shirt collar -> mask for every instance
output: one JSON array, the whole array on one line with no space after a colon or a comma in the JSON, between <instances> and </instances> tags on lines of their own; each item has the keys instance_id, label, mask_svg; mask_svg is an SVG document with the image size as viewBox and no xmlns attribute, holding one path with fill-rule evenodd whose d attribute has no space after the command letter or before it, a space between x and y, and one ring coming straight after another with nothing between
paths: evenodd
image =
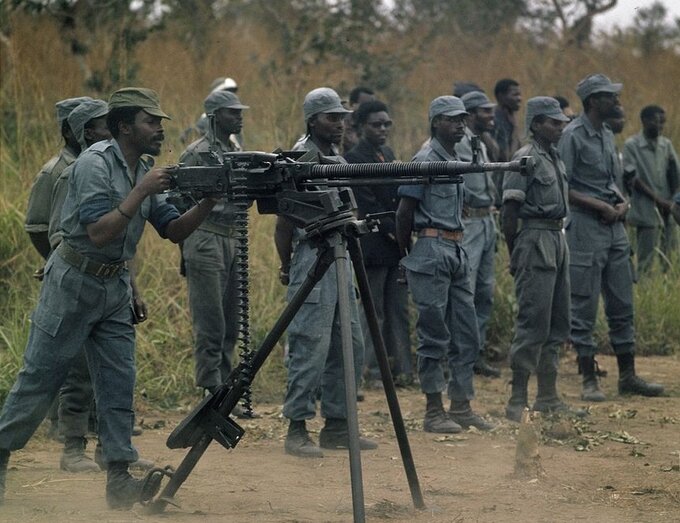
<instances>
[{"instance_id":1,"label":"shirt collar","mask_svg":"<svg viewBox=\"0 0 680 523\"><path fill-rule=\"evenodd\" d=\"M432 150L435 152L445 160L448 161L456 161L457 157L448 153L440 142L434 137L432 137L430 143Z\"/></svg>"}]
</instances>

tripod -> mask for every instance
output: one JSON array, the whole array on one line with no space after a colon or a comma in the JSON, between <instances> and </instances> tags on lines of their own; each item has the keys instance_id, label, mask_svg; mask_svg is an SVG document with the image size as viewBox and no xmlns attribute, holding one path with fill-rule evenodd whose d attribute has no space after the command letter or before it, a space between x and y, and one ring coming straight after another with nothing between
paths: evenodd
<instances>
[{"instance_id":1,"label":"tripod","mask_svg":"<svg viewBox=\"0 0 680 523\"><path fill-rule=\"evenodd\" d=\"M355 219L353 211L356 207L352 193L346 189L329 189L309 192L283 191L278 197L280 211L296 225L304 229L308 239L317 249L316 258L305 279L250 360L241 362L232 372L227 381L212 395L204 399L170 435L167 442L168 448L191 448L158 497L148 505L151 512L162 512L168 504L174 504L173 497L196 465L213 440L230 449L235 447L245 432L229 415L249 386L308 296L334 263L336 264L338 300L349 445L349 458L354 522L365 522L365 511L360 449L350 311L348 260L354 268L372 339L390 413L413 503L419 510L425 507L393 380L390 371L388 358L378 321L362 256L359 237L369 231L372 225L370 217L363 221Z\"/></svg>"}]
</instances>

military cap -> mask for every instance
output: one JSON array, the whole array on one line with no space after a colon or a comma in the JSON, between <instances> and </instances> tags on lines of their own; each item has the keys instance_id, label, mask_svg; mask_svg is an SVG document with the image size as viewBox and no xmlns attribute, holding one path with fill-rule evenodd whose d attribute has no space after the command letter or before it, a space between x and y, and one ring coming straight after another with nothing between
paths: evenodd
<instances>
[{"instance_id":1,"label":"military cap","mask_svg":"<svg viewBox=\"0 0 680 523\"><path fill-rule=\"evenodd\" d=\"M603 92L608 93L619 93L624 85L620 83L612 83L610 79L606 76L598 73L590 75L580 81L577 86L576 92L580 99L583 101L591 95L597 93Z\"/></svg>"},{"instance_id":2,"label":"military cap","mask_svg":"<svg viewBox=\"0 0 680 523\"><path fill-rule=\"evenodd\" d=\"M467 93L475 91L484 92L482 88L477 84L473 82L454 82L453 87L453 95L460 98Z\"/></svg>"},{"instance_id":3,"label":"military cap","mask_svg":"<svg viewBox=\"0 0 680 523\"><path fill-rule=\"evenodd\" d=\"M469 111L476 108L492 108L497 105L489 99L486 94L480 91L470 91L462 96L461 99L462 100L466 110Z\"/></svg>"},{"instance_id":4,"label":"military cap","mask_svg":"<svg viewBox=\"0 0 680 523\"><path fill-rule=\"evenodd\" d=\"M55 105L57 116L57 120L60 126L63 125L63 121L67 119L70 113L79 105L83 102L90 100L93 98L86 96L82 97L77 97L65 99L58 102Z\"/></svg>"},{"instance_id":5,"label":"military cap","mask_svg":"<svg viewBox=\"0 0 680 523\"><path fill-rule=\"evenodd\" d=\"M212 92L222 90L226 90L234 92L238 89L238 85L232 78L226 77L220 77L215 79L212 83L210 88Z\"/></svg>"},{"instance_id":6,"label":"military cap","mask_svg":"<svg viewBox=\"0 0 680 523\"><path fill-rule=\"evenodd\" d=\"M86 124L90 121L108 114L108 105L104 100L94 99L85 101L76 107L69 115L67 121L83 150L88 147L84 137L84 132Z\"/></svg>"},{"instance_id":7,"label":"military cap","mask_svg":"<svg viewBox=\"0 0 680 523\"><path fill-rule=\"evenodd\" d=\"M340 97L332 88L322 87L310 91L305 97L303 104L303 115L306 122L313 116L320 113L351 113L352 111L346 109L342 104Z\"/></svg>"},{"instance_id":8,"label":"military cap","mask_svg":"<svg viewBox=\"0 0 680 523\"><path fill-rule=\"evenodd\" d=\"M555 120L566 122L570 121L568 117L565 115L560 107L558 100L554 98L546 96L539 96L528 99L526 107L525 126L527 135L529 133L531 124L535 117L543 115Z\"/></svg>"},{"instance_id":9,"label":"military cap","mask_svg":"<svg viewBox=\"0 0 680 523\"><path fill-rule=\"evenodd\" d=\"M109 102L109 111L119 108L128 107L139 107L152 116L156 116L162 118L170 119L170 117L161 110L158 94L152 89L136 87L129 87L115 91L111 96Z\"/></svg>"},{"instance_id":10,"label":"military cap","mask_svg":"<svg viewBox=\"0 0 680 523\"><path fill-rule=\"evenodd\" d=\"M451 116L466 115L468 114L462 100L460 98L453 96L441 96L436 98L430 103L429 110L429 118L430 124L436 116L442 115Z\"/></svg>"},{"instance_id":11,"label":"military cap","mask_svg":"<svg viewBox=\"0 0 680 523\"><path fill-rule=\"evenodd\" d=\"M218 109L222 108L241 109L247 109L250 107L241 103L237 95L230 91L220 90L212 91L204 101L204 106L206 114L212 114Z\"/></svg>"}]
</instances>

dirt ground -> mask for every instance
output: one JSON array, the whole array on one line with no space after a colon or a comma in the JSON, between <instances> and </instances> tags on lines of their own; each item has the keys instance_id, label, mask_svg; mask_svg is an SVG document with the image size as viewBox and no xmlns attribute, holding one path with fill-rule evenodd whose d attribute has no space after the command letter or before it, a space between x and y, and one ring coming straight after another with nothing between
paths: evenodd
<instances>
[{"instance_id":1,"label":"dirt ground","mask_svg":"<svg viewBox=\"0 0 680 523\"><path fill-rule=\"evenodd\" d=\"M610 401L588 406L578 400L580 388L573 359L562 361L560 387L565 399L575 406L589 407L590 415L585 421L542 420L542 438L539 451L545 476L538 479L519 478L514 472L518 425L504 420L502 414L509 392L507 368L500 380L476 378L476 408L500 423L492 433L466 432L448 437L422 432L423 398L417 390L399 389L399 398L427 508L421 511L414 510L382 389L367 391L366 401L359 403L361 431L379 442L378 450L361 453L367 520L402 522L680 522L680 360L676 358L639 358L638 372L667 385L667 398L622 398L616 395L616 361L610 357L600 357L601 366L611 371L602 383ZM282 449L287 423L281 416L279 405L257 404L262 419L244 422L246 434L237 448L229 452L214 443L175 497L180 507L169 506L162 515L149 515L139 504L131 511L109 511L104 500L105 473L75 475L59 471L60 445L38 434L23 451L12 454L5 505L0 508L0 521L15 522L277 522L339 522L352 520L348 456L345 451L326 451L324 459L308 460L287 456ZM134 439L142 455L163 464L179 465L185 451L166 449L165 441L170 431L183 417L181 413L144 412L144 434ZM320 419L310 423L316 433L321 427Z\"/></svg>"}]
</instances>

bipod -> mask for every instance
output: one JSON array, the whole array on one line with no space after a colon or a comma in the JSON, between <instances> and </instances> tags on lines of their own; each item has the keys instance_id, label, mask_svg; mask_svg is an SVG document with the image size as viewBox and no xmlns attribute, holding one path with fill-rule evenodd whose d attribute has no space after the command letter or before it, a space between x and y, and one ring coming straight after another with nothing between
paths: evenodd
<instances>
[{"instance_id":1,"label":"bipod","mask_svg":"<svg viewBox=\"0 0 680 523\"><path fill-rule=\"evenodd\" d=\"M350 474L354 523L365 522L365 513L356 398L356 384L353 355L349 290L350 279L349 262L354 267L373 342L385 392L413 503L418 510L425 506L389 366L388 358L378 321L363 261L358 237L368 231L367 222L355 220L350 213L337 213L334 220L316 221L314 226L306 229L309 238L318 248L316 258L305 279L255 353L249 368L238 366L232 373L229 380L212 395L205 398L169 436L167 443L170 448L190 448L186 456L174 472L158 497L149 503L147 509L152 513L162 512L168 504L175 504L174 495L193 470L214 438L227 448L233 448L243 436L243 429L230 419L229 415L247 387L273 350L306 299L334 262L336 266L338 298L349 443Z\"/></svg>"}]
</instances>

